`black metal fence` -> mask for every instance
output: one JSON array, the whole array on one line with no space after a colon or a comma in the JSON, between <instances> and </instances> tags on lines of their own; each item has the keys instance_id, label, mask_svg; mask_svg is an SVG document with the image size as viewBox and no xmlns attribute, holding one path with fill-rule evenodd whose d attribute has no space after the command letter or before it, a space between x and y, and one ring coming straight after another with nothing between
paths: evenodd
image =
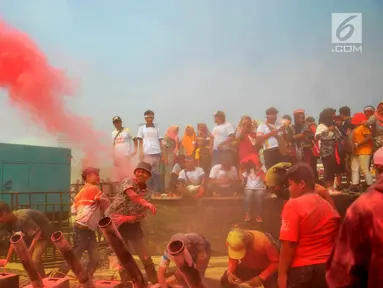
<instances>
[{"instance_id":1,"label":"black metal fence","mask_svg":"<svg viewBox=\"0 0 383 288\"><path fill-rule=\"evenodd\" d=\"M84 185L79 183L71 185L71 190L68 192L0 192L1 196L1 199L9 204L12 210L25 209L33 209L41 211L45 213L56 230L63 232L67 240L73 244L73 217L71 214L71 207L74 198ZM63 260L59 252L54 245L51 245L45 254L43 260L47 267L57 267ZM11 234L4 225L0 237L2 240L1 246L2 250L1 254L5 255L9 245L9 239ZM116 183L105 182L100 184L100 189L112 199L116 193ZM101 250L107 246L101 233L98 232L98 239ZM17 260L14 254L12 261L17 261Z\"/></svg>"}]
</instances>

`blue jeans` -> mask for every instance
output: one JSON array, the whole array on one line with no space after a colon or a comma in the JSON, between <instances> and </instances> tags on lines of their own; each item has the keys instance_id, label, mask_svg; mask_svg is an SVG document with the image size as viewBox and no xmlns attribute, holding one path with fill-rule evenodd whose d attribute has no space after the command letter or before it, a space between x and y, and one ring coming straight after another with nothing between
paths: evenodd
<instances>
[{"instance_id":1,"label":"blue jeans","mask_svg":"<svg viewBox=\"0 0 383 288\"><path fill-rule=\"evenodd\" d=\"M161 158L162 158L161 154L153 154L149 155L145 155L143 161L148 163L151 164L152 168L151 173L152 171L152 175L148 182L148 184L149 188L153 190L155 192L159 192L160 194L163 190L163 185L161 175Z\"/></svg>"},{"instance_id":2,"label":"blue jeans","mask_svg":"<svg viewBox=\"0 0 383 288\"><path fill-rule=\"evenodd\" d=\"M97 268L98 264L100 260L100 256L98 250L98 245L95 232L89 229L78 228L75 223L74 230L74 242L72 247L74 255L80 259L83 255L85 251L88 251L89 260L86 272L91 277L92 277ZM65 262L59 269L56 277L64 277L68 273L70 269L67 263Z\"/></svg>"},{"instance_id":3,"label":"blue jeans","mask_svg":"<svg viewBox=\"0 0 383 288\"><path fill-rule=\"evenodd\" d=\"M244 189L244 194L245 196L244 201L244 205L245 213L251 213L252 203L254 200L256 217L262 217L263 203L265 189Z\"/></svg>"}]
</instances>

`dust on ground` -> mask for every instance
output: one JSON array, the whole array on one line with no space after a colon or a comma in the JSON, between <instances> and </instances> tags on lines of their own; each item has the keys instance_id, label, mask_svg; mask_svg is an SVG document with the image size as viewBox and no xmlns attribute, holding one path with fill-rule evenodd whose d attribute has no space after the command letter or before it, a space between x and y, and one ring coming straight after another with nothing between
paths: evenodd
<instances>
[{"instance_id":1,"label":"dust on ground","mask_svg":"<svg viewBox=\"0 0 383 288\"><path fill-rule=\"evenodd\" d=\"M210 261L209 266L205 274L210 288L216 288L220 287L220 279L227 267L227 257L212 257ZM20 275L20 287L26 287L29 283L26 272L25 271L20 263L9 263L4 271L11 273L15 273ZM110 269L101 268L96 271L94 278L96 280L119 280L119 275L118 271ZM76 287L78 283L75 279L73 274L69 272L68 277L71 281L71 287ZM153 256L152 258L157 268L160 261L161 256ZM135 255L135 259L143 272L144 273L143 267L138 258ZM172 263L168 271L175 271L174 263ZM46 273L48 274L57 269L46 269Z\"/></svg>"}]
</instances>

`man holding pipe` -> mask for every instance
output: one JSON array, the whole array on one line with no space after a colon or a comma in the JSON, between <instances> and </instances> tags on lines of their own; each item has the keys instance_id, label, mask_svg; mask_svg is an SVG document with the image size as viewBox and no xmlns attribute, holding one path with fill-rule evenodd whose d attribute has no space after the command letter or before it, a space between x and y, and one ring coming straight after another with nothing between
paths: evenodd
<instances>
[{"instance_id":1,"label":"man holding pipe","mask_svg":"<svg viewBox=\"0 0 383 288\"><path fill-rule=\"evenodd\" d=\"M4 223L9 224L14 233L19 233L26 236L32 240L28 250L32 257L32 260L38 272L43 279L45 276L44 266L42 262L42 257L50 241L50 237L54 231L54 227L49 222L49 220L43 212L31 209L23 209L12 211L7 203L0 201L0 223ZM14 251L13 247L11 244L5 259L0 260L0 267L5 267L9 261Z\"/></svg>"},{"instance_id":2,"label":"man holding pipe","mask_svg":"<svg viewBox=\"0 0 383 288\"><path fill-rule=\"evenodd\" d=\"M166 273L171 261L173 258L172 253L173 251L169 251L171 245L177 241L183 242L185 248L192 258L193 262L195 263L195 267L199 272L203 283L206 270L211 257L211 247L209 242L203 237L198 234L194 233L182 234L184 233L177 233L172 236L166 249L161 259L157 275L159 283L161 288L166 288L175 281L185 282L183 280L182 273L178 269L175 275L166 279Z\"/></svg>"},{"instance_id":3,"label":"man holding pipe","mask_svg":"<svg viewBox=\"0 0 383 288\"><path fill-rule=\"evenodd\" d=\"M151 172L152 168L150 164L145 162L140 162L134 171L134 177L124 179L121 184L117 195L105 214L112 219L123 239L126 243L128 247L132 246L142 262L148 278L151 283L153 284L157 283L157 274L152 259L148 253L140 221L146 217L146 213L149 209L154 214L156 213L156 209L154 205L149 202L151 200L152 192L147 186L147 182L151 176ZM120 272L121 280L125 283L129 281L126 271L122 270Z\"/></svg>"}]
</instances>

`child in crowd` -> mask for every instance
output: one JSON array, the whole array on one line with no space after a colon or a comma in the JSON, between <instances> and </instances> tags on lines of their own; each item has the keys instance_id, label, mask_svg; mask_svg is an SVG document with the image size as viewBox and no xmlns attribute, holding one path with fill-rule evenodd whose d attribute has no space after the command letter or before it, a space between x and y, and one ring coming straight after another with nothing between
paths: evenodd
<instances>
[{"instance_id":1,"label":"child in crowd","mask_svg":"<svg viewBox=\"0 0 383 288\"><path fill-rule=\"evenodd\" d=\"M173 167L170 179L168 191L170 193L175 193L177 189L177 185L179 173L185 168L185 155L180 155L176 156L176 162L174 166Z\"/></svg>"},{"instance_id":2,"label":"child in crowd","mask_svg":"<svg viewBox=\"0 0 383 288\"><path fill-rule=\"evenodd\" d=\"M263 203L265 188L264 177L265 175L261 168L262 167L257 166L253 161L249 160L249 161L242 164L241 167L243 172L241 176L243 180L244 185L244 189L245 199L244 197L245 214L244 221L250 221L252 217L252 201L255 200L255 206L256 222L261 223L262 221L262 215Z\"/></svg>"},{"instance_id":3,"label":"child in crowd","mask_svg":"<svg viewBox=\"0 0 383 288\"><path fill-rule=\"evenodd\" d=\"M197 144L198 148L196 149L195 154L196 165L204 170L205 174L205 175L209 175L210 170L211 166L211 154L210 149L207 142L205 138L199 137L197 139Z\"/></svg>"}]
</instances>

